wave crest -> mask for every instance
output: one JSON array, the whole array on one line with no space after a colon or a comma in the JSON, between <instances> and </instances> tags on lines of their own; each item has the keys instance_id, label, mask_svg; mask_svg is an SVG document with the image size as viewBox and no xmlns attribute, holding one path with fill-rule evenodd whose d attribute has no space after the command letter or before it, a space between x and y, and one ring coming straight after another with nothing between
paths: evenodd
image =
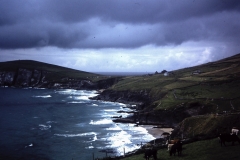
<instances>
[{"instance_id":1,"label":"wave crest","mask_svg":"<svg viewBox=\"0 0 240 160\"><path fill-rule=\"evenodd\" d=\"M89 136L93 135L94 136L94 140L98 139L97 138L96 135L97 137L97 133L93 132L89 132L85 133L73 134L53 134L57 136L68 137L78 137Z\"/></svg>"}]
</instances>

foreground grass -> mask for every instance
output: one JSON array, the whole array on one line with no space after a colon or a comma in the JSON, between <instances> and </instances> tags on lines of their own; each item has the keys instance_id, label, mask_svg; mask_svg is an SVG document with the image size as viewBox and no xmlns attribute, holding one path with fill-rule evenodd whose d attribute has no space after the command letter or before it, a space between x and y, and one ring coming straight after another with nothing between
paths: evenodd
<instances>
[{"instance_id":1,"label":"foreground grass","mask_svg":"<svg viewBox=\"0 0 240 160\"><path fill-rule=\"evenodd\" d=\"M162 149L158 150L158 159L161 160L177 159L190 160L233 160L240 159L240 145L236 143L233 147L230 143L226 143L227 147L221 147L218 138L217 138L209 140L199 141L192 143L183 145L183 150L182 155L181 157L177 157L169 156L169 152L167 152L167 149ZM141 155L137 155L130 157L122 159L124 160L143 160L143 154L139 154Z\"/></svg>"}]
</instances>

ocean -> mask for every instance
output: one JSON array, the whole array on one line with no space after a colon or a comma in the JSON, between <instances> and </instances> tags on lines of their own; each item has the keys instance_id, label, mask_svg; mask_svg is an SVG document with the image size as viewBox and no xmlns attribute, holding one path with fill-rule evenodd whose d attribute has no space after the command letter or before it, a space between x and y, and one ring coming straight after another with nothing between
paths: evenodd
<instances>
[{"instance_id":1,"label":"ocean","mask_svg":"<svg viewBox=\"0 0 240 160\"><path fill-rule=\"evenodd\" d=\"M20 159L35 160L39 159L54 160L91 160L94 158L102 158L106 156L119 156L139 148L141 143L145 143L156 138L148 133L146 129L141 127L135 127L134 124L128 124L114 123L111 117L118 116L126 117L130 115L126 113L117 113L118 110L130 111L125 104L111 102L91 100L89 98L97 95L96 91L77 90L69 89L32 89L28 88L24 89L14 88L0 88L0 159Z\"/></svg>"},{"instance_id":2,"label":"ocean","mask_svg":"<svg viewBox=\"0 0 240 160\"><path fill-rule=\"evenodd\" d=\"M154 72L94 72L97 74L109 76L139 76L151 74L154 74Z\"/></svg>"}]
</instances>

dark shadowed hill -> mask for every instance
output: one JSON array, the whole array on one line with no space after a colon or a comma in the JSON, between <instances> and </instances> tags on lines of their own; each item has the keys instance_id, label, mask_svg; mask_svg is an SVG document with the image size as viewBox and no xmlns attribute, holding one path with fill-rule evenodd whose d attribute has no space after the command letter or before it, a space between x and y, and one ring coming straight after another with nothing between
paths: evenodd
<instances>
[{"instance_id":1,"label":"dark shadowed hill","mask_svg":"<svg viewBox=\"0 0 240 160\"><path fill-rule=\"evenodd\" d=\"M111 78L108 76L104 76L92 73L76 70L68 68L36 61L28 60L16 60L18 61L0 62L0 85L3 86L27 87L46 88L63 88L86 89L100 89L105 88L115 82L115 78Z\"/></svg>"}]
</instances>

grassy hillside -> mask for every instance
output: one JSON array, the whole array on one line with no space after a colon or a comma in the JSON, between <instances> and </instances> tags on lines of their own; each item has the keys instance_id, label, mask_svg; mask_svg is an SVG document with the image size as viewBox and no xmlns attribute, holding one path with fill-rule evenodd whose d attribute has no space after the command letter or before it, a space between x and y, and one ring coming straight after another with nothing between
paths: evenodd
<instances>
[{"instance_id":1,"label":"grassy hillside","mask_svg":"<svg viewBox=\"0 0 240 160\"><path fill-rule=\"evenodd\" d=\"M158 150L158 159L165 160L175 159L190 160L227 160L235 160L240 159L240 155L239 148L240 150L240 145L236 143L234 146L231 146L231 143L226 143L228 147L221 147L218 139L217 138L209 140L199 141L192 143L183 145L183 149L182 156L180 157L173 157L169 156L169 152L167 152L167 148ZM123 160L143 160L143 154L133 156L122 159Z\"/></svg>"},{"instance_id":2,"label":"grassy hillside","mask_svg":"<svg viewBox=\"0 0 240 160\"><path fill-rule=\"evenodd\" d=\"M175 129L172 135L175 137L194 138L206 138L213 137L223 132L230 132L231 127L236 127L240 128L240 94L239 90L240 86L240 54L222 60L201 65L177 70L169 72L168 77L163 74L158 74L138 76L121 77L120 81L115 83L107 90L116 91L128 91L138 93L144 93L152 101L141 111L142 115L152 114L156 118L161 119L169 118L182 119L182 113L190 115L182 121ZM68 77L75 79L88 79L92 81L97 81L106 77L94 74L35 61L12 61L10 62L4 62L0 63L0 71L15 71L19 68L25 68L31 70L37 69L47 71L49 79L53 81ZM240 159L239 144L235 146L221 147L216 138L209 140L199 141L189 144L184 145L183 156L177 159L202 159ZM165 148L158 151L158 159L173 159L169 155ZM126 158L123 160L136 160L143 159L143 154ZM121 96L117 94L115 98L117 99ZM145 119L144 115L142 119ZM168 117L170 115L173 117Z\"/></svg>"},{"instance_id":3,"label":"grassy hillside","mask_svg":"<svg viewBox=\"0 0 240 160\"><path fill-rule=\"evenodd\" d=\"M49 80L58 80L66 77L76 79L83 79L100 80L95 78L98 76L100 76L99 75L87 72L76 70L68 68L55 65L41 62L29 60L20 60L16 61L0 62L0 71L16 71L20 68L28 69L29 70L35 70L33 69L47 71L49 76L48 75Z\"/></svg>"},{"instance_id":4,"label":"grassy hillside","mask_svg":"<svg viewBox=\"0 0 240 160\"><path fill-rule=\"evenodd\" d=\"M125 77L123 80L111 87L112 90L121 91L127 90L132 91L139 91L144 90L148 91L149 95L153 101L150 107L157 110L168 109L172 109L180 107L190 107L196 104L199 106L205 106L209 107L207 112L212 112L217 113L225 111L235 111L240 110L240 94L239 90L240 86L240 54L215 62L213 62L193 67L181 69L169 72L169 76L165 76L162 74L158 74L141 76L129 77Z\"/></svg>"},{"instance_id":5,"label":"grassy hillside","mask_svg":"<svg viewBox=\"0 0 240 160\"><path fill-rule=\"evenodd\" d=\"M203 139L211 137L217 137L219 134L224 133L230 133L233 126L234 127L240 128L240 114L236 113L231 113L233 114L224 114L218 115L214 114L202 115L194 116L184 119L173 132L172 136L183 138L198 138Z\"/></svg>"}]
</instances>

